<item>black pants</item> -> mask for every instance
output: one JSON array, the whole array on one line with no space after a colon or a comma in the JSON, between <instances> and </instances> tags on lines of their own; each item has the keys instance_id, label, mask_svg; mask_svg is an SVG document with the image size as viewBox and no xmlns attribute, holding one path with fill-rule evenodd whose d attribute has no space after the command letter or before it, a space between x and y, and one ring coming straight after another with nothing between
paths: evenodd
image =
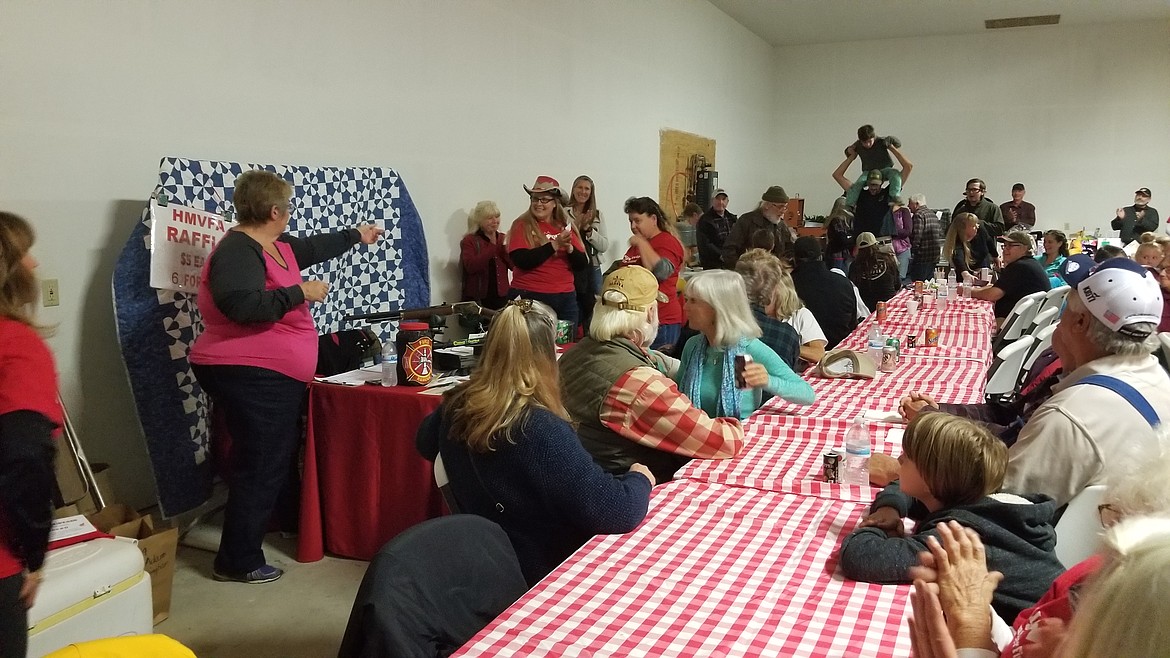
<instances>
[{"instance_id":1,"label":"black pants","mask_svg":"<svg viewBox=\"0 0 1170 658\"><path fill-rule=\"evenodd\" d=\"M12 576L0 579L0 656L23 658L27 652L27 635L28 631L27 616L27 611L20 599L19 594L24 581L24 574L17 574Z\"/></svg>"},{"instance_id":2,"label":"black pants","mask_svg":"<svg viewBox=\"0 0 1170 658\"><path fill-rule=\"evenodd\" d=\"M215 562L215 568L222 573L245 574L266 564L262 548L263 539L278 499L287 482L299 442L301 412L307 387L306 383L265 368L226 365L210 366L192 364L192 368L200 384L222 411L232 439L228 498L220 547Z\"/></svg>"},{"instance_id":3,"label":"black pants","mask_svg":"<svg viewBox=\"0 0 1170 658\"><path fill-rule=\"evenodd\" d=\"M546 303L557 315L557 320L569 322L575 329L579 319L579 313L576 292L560 293L542 293L512 288L509 292L509 297L513 299L518 297Z\"/></svg>"}]
</instances>

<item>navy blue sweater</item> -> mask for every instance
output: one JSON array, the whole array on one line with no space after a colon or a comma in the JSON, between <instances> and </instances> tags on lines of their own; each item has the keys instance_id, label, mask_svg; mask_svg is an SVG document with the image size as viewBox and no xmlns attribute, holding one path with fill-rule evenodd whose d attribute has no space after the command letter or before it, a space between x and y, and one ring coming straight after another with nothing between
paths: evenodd
<instances>
[{"instance_id":1,"label":"navy blue sweater","mask_svg":"<svg viewBox=\"0 0 1170 658\"><path fill-rule=\"evenodd\" d=\"M509 536L530 587L535 584L595 534L622 534L636 529L647 512L651 482L641 474L631 473L614 476L601 469L581 444L572 426L546 409L532 407L514 428L511 440L496 440L494 452L471 453L465 444L452 440L446 402L422 422L416 438L417 450L432 462L441 453L454 496L462 512L477 514L500 524Z\"/></svg>"},{"instance_id":2,"label":"navy blue sweater","mask_svg":"<svg viewBox=\"0 0 1170 658\"><path fill-rule=\"evenodd\" d=\"M898 482L893 482L882 491L871 506L871 513L880 507L893 507L902 516L919 521L914 534L906 537L890 537L882 530L871 527L859 528L844 539L840 552L840 565L845 576L855 580L882 583L910 583L909 568L919 564L918 553L928 551L926 540L930 535L938 538L937 523L953 520L978 532L984 544L988 569L1003 572L1004 579L994 593L992 606L1003 619L1014 619L1021 610L1032 606L1048 590L1053 580L1065 570L1053 553L1057 538L1051 522L1056 508L1053 499L1040 495L1025 497L1026 503L1013 503L985 497L973 503L929 513L919 501L901 492Z\"/></svg>"}]
</instances>

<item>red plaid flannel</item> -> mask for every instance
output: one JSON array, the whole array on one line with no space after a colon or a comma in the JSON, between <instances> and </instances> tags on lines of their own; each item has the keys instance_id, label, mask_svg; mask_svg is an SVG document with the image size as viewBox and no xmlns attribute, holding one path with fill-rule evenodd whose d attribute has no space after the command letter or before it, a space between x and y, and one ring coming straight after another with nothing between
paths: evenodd
<instances>
[{"instance_id":1,"label":"red plaid flannel","mask_svg":"<svg viewBox=\"0 0 1170 658\"><path fill-rule=\"evenodd\" d=\"M651 367L637 367L623 374L609 391L601 406L600 419L602 424L622 436L647 447L690 457L706 459L723 459L733 457L740 452L744 444L744 432L739 420L732 418L712 418L695 406L677 387L673 380Z\"/></svg>"}]
</instances>

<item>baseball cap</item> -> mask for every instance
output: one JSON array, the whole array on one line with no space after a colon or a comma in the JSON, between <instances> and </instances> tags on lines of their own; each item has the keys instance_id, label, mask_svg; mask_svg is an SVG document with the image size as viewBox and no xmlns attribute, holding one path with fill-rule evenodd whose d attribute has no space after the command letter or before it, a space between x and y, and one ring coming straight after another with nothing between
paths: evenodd
<instances>
[{"instance_id":1,"label":"baseball cap","mask_svg":"<svg viewBox=\"0 0 1170 658\"><path fill-rule=\"evenodd\" d=\"M1012 243L1024 246L1030 249L1034 247L1031 237L1027 232L1021 231L1013 231L1006 234L1002 239L1006 243Z\"/></svg>"},{"instance_id":2,"label":"baseball cap","mask_svg":"<svg viewBox=\"0 0 1170 658\"><path fill-rule=\"evenodd\" d=\"M1163 303L1159 282L1143 267L1125 256L1105 260L1078 285L1077 292L1088 310L1099 320L1114 332L1134 338L1144 338L1155 330L1161 319ZM1132 326L1137 323L1152 323L1153 329L1139 329Z\"/></svg>"},{"instance_id":3,"label":"baseball cap","mask_svg":"<svg viewBox=\"0 0 1170 658\"><path fill-rule=\"evenodd\" d=\"M722 195L722 196L726 197L728 196L724 189L718 187L711 196L712 199Z\"/></svg>"},{"instance_id":4,"label":"baseball cap","mask_svg":"<svg viewBox=\"0 0 1170 658\"><path fill-rule=\"evenodd\" d=\"M819 375L826 378L840 378L873 379L876 373L876 365L870 355L848 349L835 349L826 353L816 365L815 372Z\"/></svg>"},{"instance_id":5,"label":"baseball cap","mask_svg":"<svg viewBox=\"0 0 1170 658\"><path fill-rule=\"evenodd\" d=\"M1012 190L1013 191L1026 191L1026 189L1023 183L1018 182L1013 185Z\"/></svg>"},{"instance_id":6,"label":"baseball cap","mask_svg":"<svg viewBox=\"0 0 1170 658\"><path fill-rule=\"evenodd\" d=\"M1059 276L1065 283L1074 288L1090 274L1092 269L1096 264L1092 258L1085 254L1076 254L1068 256L1059 269Z\"/></svg>"},{"instance_id":7,"label":"baseball cap","mask_svg":"<svg viewBox=\"0 0 1170 658\"><path fill-rule=\"evenodd\" d=\"M858 235L856 243L858 248L863 248L872 246L878 243L874 234L870 232L863 232Z\"/></svg>"},{"instance_id":8,"label":"baseball cap","mask_svg":"<svg viewBox=\"0 0 1170 658\"><path fill-rule=\"evenodd\" d=\"M1152 196L1150 189L1146 187L1142 187L1135 191L1135 195L1140 195L1149 197L1153 197Z\"/></svg>"},{"instance_id":9,"label":"baseball cap","mask_svg":"<svg viewBox=\"0 0 1170 658\"><path fill-rule=\"evenodd\" d=\"M879 182L879 183L883 181L882 170L874 169L868 172L867 179L867 183Z\"/></svg>"},{"instance_id":10,"label":"baseball cap","mask_svg":"<svg viewBox=\"0 0 1170 658\"><path fill-rule=\"evenodd\" d=\"M667 303L668 298L659 291L659 282L649 270L637 265L619 267L604 278L599 301L604 305L618 308L623 310L646 311L653 302Z\"/></svg>"}]
</instances>

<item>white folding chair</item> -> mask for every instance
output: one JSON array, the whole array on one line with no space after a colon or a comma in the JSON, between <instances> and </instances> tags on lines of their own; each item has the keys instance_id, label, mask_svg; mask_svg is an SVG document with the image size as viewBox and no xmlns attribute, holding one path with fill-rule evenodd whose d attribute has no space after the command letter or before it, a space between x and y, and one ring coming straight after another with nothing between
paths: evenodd
<instances>
[{"instance_id":1,"label":"white folding chair","mask_svg":"<svg viewBox=\"0 0 1170 658\"><path fill-rule=\"evenodd\" d=\"M1069 568L1094 554L1099 546L1102 527L1100 523L1098 508L1106 487L1105 485L1089 485L1070 501L1055 528L1058 540L1054 551L1062 564Z\"/></svg>"},{"instance_id":2,"label":"white folding chair","mask_svg":"<svg viewBox=\"0 0 1170 658\"><path fill-rule=\"evenodd\" d=\"M1022 367L1021 378L1031 369L1039 355L1045 350L1051 347L1053 334L1060 321L1058 320L1031 335L1037 340Z\"/></svg>"},{"instance_id":3,"label":"white folding chair","mask_svg":"<svg viewBox=\"0 0 1170 658\"><path fill-rule=\"evenodd\" d=\"M1009 397L1015 393L1017 384L1023 364L1036 340L1033 336L1023 336L1004 347L997 353L988 375L988 379L985 389L985 395L988 399Z\"/></svg>"},{"instance_id":4,"label":"white folding chair","mask_svg":"<svg viewBox=\"0 0 1170 658\"><path fill-rule=\"evenodd\" d=\"M1031 326L1026 333L1034 336L1040 331L1050 325L1055 319L1060 310L1060 307L1049 307L1037 313Z\"/></svg>"},{"instance_id":5,"label":"white folding chair","mask_svg":"<svg viewBox=\"0 0 1170 658\"><path fill-rule=\"evenodd\" d=\"M1046 293L1041 291L1024 296L1018 301L1001 326L1000 330L995 339L994 347L997 351L1006 344L1017 339L1023 334L1025 329L1029 328L1034 318L1039 304Z\"/></svg>"},{"instance_id":6,"label":"white folding chair","mask_svg":"<svg viewBox=\"0 0 1170 658\"><path fill-rule=\"evenodd\" d=\"M1063 285L1052 289L1046 293L1044 300L1041 303L1037 310L1037 315L1045 311L1050 308L1056 308L1058 316L1063 306L1064 302L1071 289L1069 285Z\"/></svg>"},{"instance_id":7,"label":"white folding chair","mask_svg":"<svg viewBox=\"0 0 1170 658\"><path fill-rule=\"evenodd\" d=\"M434 478L439 489L449 510L453 514L458 514L459 510L444 466L441 454L436 456L434 464Z\"/></svg>"}]
</instances>

